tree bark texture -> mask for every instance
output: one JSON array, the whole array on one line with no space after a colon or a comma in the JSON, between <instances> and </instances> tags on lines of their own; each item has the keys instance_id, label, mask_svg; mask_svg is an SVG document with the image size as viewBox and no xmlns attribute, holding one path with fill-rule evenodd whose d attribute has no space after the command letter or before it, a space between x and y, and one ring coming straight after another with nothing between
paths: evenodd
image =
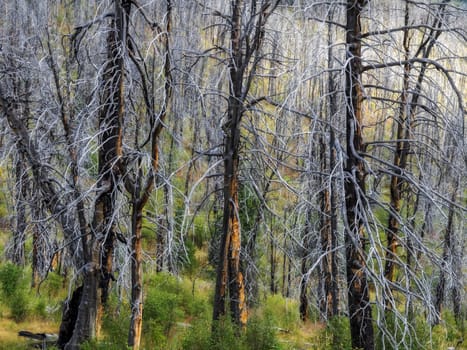
<instances>
[{"instance_id":1,"label":"tree bark texture","mask_svg":"<svg viewBox=\"0 0 467 350\"><path fill-rule=\"evenodd\" d=\"M243 281L243 276L240 270L240 258L241 244L240 223L238 201L238 175L240 135L240 124L242 115L244 111L242 96L243 84L243 58L241 38L242 11L243 1L237 0L232 2L231 47L231 61L229 65L229 80L228 118L226 123L223 127L225 133L223 154L224 160L224 199L223 222L219 264L217 269L213 318L215 322L226 313L225 305L227 289L229 293L230 311L233 322L242 328L246 325L247 318L245 292Z\"/></svg>"},{"instance_id":2,"label":"tree bark texture","mask_svg":"<svg viewBox=\"0 0 467 350\"><path fill-rule=\"evenodd\" d=\"M132 283L131 288L131 316L128 340L128 345L135 349L140 349L140 344L142 327L143 305L143 282L142 259L142 241L141 237L142 229L142 207L140 202L137 199L132 202L132 235L131 244L132 248L131 261L131 279Z\"/></svg>"},{"instance_id":3,"label":"tree bark texture","mask_svg":"<svg viewBox=\"0 0 467 350\"><path fill-rule=\"evenodd\" d=\"M28 176L26 166L26 161L23 152L19 151L16 157L15 164L15 175L16 179L15 190L16 214L16 225L13 238L12 257L12 262L19 266L24 266L25 262L24 248L27 223L27 215L26 208L27 210L28 184Z\"/></svg>"},{"instance_id":4,"label":"tree bark texture","mask_svg":"<svg viewBox=\"0 0 467 350\"><path fill-rule=\"evenodd\" d=\"M442 255L443 262L439 274L439 280L436 287L434 304L435 308L434 322L432 323L435 325L439 324L442 318L442 309L446 294L446 281L447 283L446 271L449 270L449 266L451 259L455 259L457 257L455 253L455 237L454 226L456 199L461 179L457 178L451 196L451 203L448 210L448 219L444 236L443 257ZM460 319L460 292L458 283L454 282L451 290L453 299L454 313L456 318ZM453 265L458 263L453 261Z\"/></svg>"},{"instance_id":5,"label":"tree bark texture","mask_svg":"<svg viewBox=\"0 0 467 350\"><path fill-rule=\"evenodd\" d=\"M387 244L386 260L384 273L386 279L390 282L394 282L395 278L397 254L397 249L400 244L399 232L402 197L403 190L407 183L404 176L404 171L406 170L410 154L410 143L413 136L413 130L416 120L416 111L422 91L422 85L425 79L427 67L427 63L422 63L418 77L414 88L410 92L410 73L413 66L409 63L410 45L410 39L409 30L405 29L403 35L404 60L403 85L400 100L400 106L397 121L396 119L397 130L396 134L397 139L393 162L394 168L394 175L391 176L390 187L390 199L388 225L386 230ZM438 30L443 26L446 4L446 0L439 5L434 22L427 36L427 39L422 41L415 54L416 56L421 54L423 58L428 58L434 46L442 31ZM405 8L405 15L404 19L406 28L409 24L409 3L407 0ZM385 307L390 307L389 302Z\"/></svg>"},{"instance_id":6,"label":"tree bark texture","mask_svg":"<svg viewBox=\"0 0 467 350\"><path fill-rule=\"evenodd\" d=\"M138 162L138 167L135 172L137 173L136 178L132 180L126 179L125 181L127 190L131 193L132 215L131 238L131 272L132 280L131 303L131 317L128 338L128 345L136 350L140 348L142 332L143 310L143 258L142 235L143 210L146 205L153 190L156 175L159 170L159 142L161 133L163 129L172 95L172 81L169 36L171 32L171 19L172 3L170 0L166 0L165 32L162 38L164 45L164 89L165 97L158 118L151 121L152 128L149 135L151 156L151 165L148 175L144 176L142 170L140 162ZM124 21L128 21L132 1L125 1L122 5ZM155 118L153 113L150 117Z\"/></svg>"},{"instance_id":7,"label":"tree bark texture","mask_svg":"<svg viewBox=\"0 0 467 350\"><path fill-rule=\"evenodd\" d=\"M348 302L352 343L353 347L368 350L374 349L374 336L372 323L371 306L369 299L369 287L367 279L365 256L365 236L363 227L365 206L365 168L362 156L364 149L362 134L363 121L362 108L361 51L361 42L359 38L361 31L361 13L366 2L360 0L348 0L346 13L347 19L346 29L347 59L348 63L345 68L346 125L347 160L345 168L345 177L346 231L345 239L348 294Z\"/></svg>"},{"instance_id":8,"label":"tree bark texture","mask_svg":"<svg viewBox=\"0 0 467 350\"><path fill-rule=\"evenodd\" d=\"M103 94L101 102L102 107L99 116L99 127L101 136L99 140L98 167L98 187L100 191L97 195L90 235L88 241L84 241L84 249L85 261L88 267L84 272L83 291L77 319L73 336L65 349L74 349L85 340L95 337L99 333L105 305L107 301L112 275L112 265L115 236L114 223L114 207L117 185L120 176L119 163L122 152L122 131L124 107L124 88L123 81L124 77L123 56L125 52L127 31L128 15L123 9L131 9L125 6L125 1L115 1L115 18L111 23L112 30L108 32L107 43L108 60L104 69L103 82Z\"/></svg>"}]
</instances>

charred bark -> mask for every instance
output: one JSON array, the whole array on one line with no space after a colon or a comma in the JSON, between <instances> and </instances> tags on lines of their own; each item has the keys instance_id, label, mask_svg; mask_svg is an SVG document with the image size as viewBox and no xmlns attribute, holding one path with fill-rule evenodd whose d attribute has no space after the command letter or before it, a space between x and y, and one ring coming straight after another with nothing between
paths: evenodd
<instances>
[{"instance_id":1,"label":"charred bark","mask_svg":"<svg viewBox=\"0 0 467 350\"><path fill-rule=\"evenodd\" d=\"M224 159L224 187L223 192L224 198L223 221L219 263L217 268L215 294L213 314L213 320L218 321L226 312L225 304L228 290L229 291L231 316L235 324L241 326L246 324L245 298L242 294L243 280L240 270L240 254L241 246L240 223L238 205L238 173L240 134L240 123L243 112L242 94L243 86L243 60L241 36L242 12L243 0L232 1L231 50L232 57L229 67L230 76L227 121L223 127L225 134L223 155Z\"/></svg>"},{"instance_id":2,"label":"charred bark","mask_svg":"<svg viewBox=\"0 0 467 350\"><path fill-rule=\"evenodd\" d=\"M155 113L151 113L151 130L149 134L151 163L147 176L143 175L141 160L137 160L136 174L134 180L129 177L124 179L126 188L131 196L132 213L131 238L131 272L132 280L131 303L131 317L128 338L128 345L136 350L140 348L142 332L143 308L143 271L142 266L143 262L142 235L143 210L147 203L153 190L156 176L159 171L159 140L167 116L172 94L172 81L169 36L171 32L171 22L172 4L171 0L166 0L166 19L165 32L162 37L164 48L164 63L163 67L165 80L164 85L165 98L158 116L156 118ZM124 17L127 21L132 1L126 1L122 6L124 10ZM138 141L136 137L136 147L139 148ZM149 96L144 97L148 100ZM135 60L132 61L136 64Z\"/></svg>"},{"instance_id":3,"label":"charred bark","mask_svg":"<svg viewBox=\"0 0 467 350\"><path fill-rule=\"evenodd\" d=\"M142 209L145 205L137 199L137 196L134 196L132 206L132 237L131 244L132 248L131 261L131 279L132 283L131 292L131 317L128 340L128 345L135 349L139 349L142 329L143 303L143 292L142 249L142 239L141 235L142 231Z\"/></svg>"},{"instance_id":4,"label":"charred bark","mask_svg":"<svg viewBox=\"0 0 467 350\"><path fill-rule=\"evenodd\" d=\"M368 350L374 349L374 337L366 267L365 256L364 214L365 210L365 180L366 172L362 154L364 150L364 145L362 135L363 122L362 107L363 98L361 80L362 65L361 60L361 41L359 37L361 33L361 14L366 2L362 0L348 0L346 13L347 19L346 29L347 59L348 63L345 68L346 124L347 161L345 168L345 180L346 230L345 239L348 294L348 302L352 343L353 347Z\"/></svg>"},{"instance_id":5,"label":"charred bark","mask_svg":"<svg viewBox=\"0 0 467 350\"><path fill-rule=\"evenodd\" d=\"M78 315L78 309L81 302L82 294L83 287L81 286L75 289L70 299L66 301L64 306L61 324L60 323L59 337L57 341L57 346L62 350L72 337Z\"/></svg>"},{"instance_id":6,"label":"charred bark","mask_svg":"<svg viewBox=\"0 0 467 350\"><path fill-rule=\"evenodd\" d=\"M447 281L446 274L449 269L450 262L456 258L455 249L454 245L455 241L454 223L457 192L458 192L460 180L457 178L451 197L451 202L448 211L448 219L446 229L445 228L443 253L442 257L443 261L439 274L439 280L436 288L434 305L436 313L435 314L433 324L435 325L439 324L442 318L441 314L446 294L446 283ZM460 319L460 292L458 284L454 282L452 290L453 303L456 319Z\"/></svg>"},{"instance_id":7,"label":"charred bark","mask_svg":"<svg viewBox=\"0 0 467 350\"><path fill-rule=\"evenodd\" d=\"M390 187L390 199L388 225L386 230L387 244L386 262L384 272L385 278L392 283L395 279L397 252L400 244L399 231L403 188L408 185L403 174L407 167L411 148L410 143L413 136L413 128L416 121L415 119L416 111L422 91L422 85L425 79L427 67L427 63L422 63L415 86L410 93L410 73L413 66L409 63L410 45L409 29L405 29L403 36L404 59L403 86L400 101L400 105L397 122L397 139L393 162L394 168L394 175L391 176ZM424 39L418 48L415 57L421 54L424 59L429 57L433 48L442 32L441 30L444 20L446 5L449 1L445 0L439 5L436 17L427 36L426 40ZM409 24L409 1L406 1L405 8L405 15L404 19L406 28ZM389 300L385 303L387 308L391 306Z\"/></svg>"},{"instance_id":8,"label":"charred bark","mask_svg":"<svg viewBox=\"0 0 467 350\"><path fill-rule=\"evenodd\" d=\"M242 328L246 325L247 318L245 294L243 275L240 269L240 255L241 245L240 222L238 206L238 186L240 134L241 120L246 108L246 99L258 65L261 59L258 53L264 37L264 27L268 17L278 5L279 1L262 3L261 8L257 8L258 2L251 1L251 16L249 25L245 25L243 18L247 6L243 0L232 0L231 5L231 15L228 22L230 29L230 49L228 61L229 79L229 96L227 104L227 119L222 127L225 135L223 155L224 161L224 186L223 190L224 198L223 221L219 263L217 268L213 315L213 320L217 322L226 312L225 303L229 292L230 311L233 322Z\"/></svg>"}]
</instances>

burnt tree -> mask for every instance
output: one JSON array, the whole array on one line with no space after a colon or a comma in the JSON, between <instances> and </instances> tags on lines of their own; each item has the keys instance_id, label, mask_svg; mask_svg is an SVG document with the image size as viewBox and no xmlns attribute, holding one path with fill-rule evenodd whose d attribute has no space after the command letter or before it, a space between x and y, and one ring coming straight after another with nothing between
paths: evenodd
<instances>
[{"instance_id":1,"label":"burnt tree","mask_svg":"<svg viewBox=\"0 0 467 350\"><path fill-rule=\"evenodd\" d=\"M362 0L348 0L346 11L347 22L346 27L347 63L345 67L346 128L346 145L347 159L344 170L345 178L346 231L345 238L346 264L348 291L348 303L352 343L353 347L368 350L374 349L374 337L365 258L365 235L364 228L366 204L365 191L365 178L366 174L365 165L362 155L364 151L364 144L362 135L363 123L362 104L363 100L362 85L361 42L360 36L361 32L361 14L366 2Z\"/></svg>"},{"instance_id":2,"label":"burnt tree","mask_svg":"<svg viewBox=\"0 0 467 350\"><path fill-rule=\"evenodd\" d=\"M230 313L234 323L243 328L246 324L247 320L244 279L240 266L241 241L238 194L239 159L241 120L247 109L248 95L258 64L262 58L258 53L264 38L266 21L280 1L268 1L264 2L252 1L249 7L243 0L232 0L230 7L232 13L228 16L217 14L224 18L228 18L230 33L230 48L226 50L229 75L229 81L226 120L222 127L224 132L224 148L223 152L224 166L224 183L223 192L224 198L223 221L219 263L217 268L213 314L213 320L218 321L226 312L226 302L228 298L230 306ZM246 18L248 13L251 18Z\"/></svg>"}]
</instances>

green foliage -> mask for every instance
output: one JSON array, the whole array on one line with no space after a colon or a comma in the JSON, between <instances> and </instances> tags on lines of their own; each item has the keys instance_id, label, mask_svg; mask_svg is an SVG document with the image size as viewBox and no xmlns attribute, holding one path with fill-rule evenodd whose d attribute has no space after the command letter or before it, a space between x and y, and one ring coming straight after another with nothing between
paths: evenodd
<instances>
[{"instance_id":1,"label":"green foliage","mask_svg":"<svg viewBox=\"0 0 467 350\"><path fill-rule=\"evenodd\" d=\"M11 316L16 322L24 321L31 311L31 301L28 294L28 289L27 282L23 275L23 269L10 263L7 263L0 268L0 279L3 301L10 310Z\"/></svg>"},{"instance_id":2,"label":"green foliage","mask_svg":"<svg viewBox=\"0 0 467 350\"><path fill-rule=\"evenodd\" d=\"M182 321L187 318L197 318L207 315L206 311L207 309L206 300L194 297L191 293L190 284L185 284L173 276L163 273L151 277L148 286L147 296L145 300L143 316L143 334L145 334L145 344L147 348L158 349L163 349L167 348L167 340L176 323Z\"/></svg>"},{"instance_id":3,"label":"green foliage","mask_svg":"<svg viewBox=\"0 0 467 350\"><path fill-rule=\"evenodd\" d=\"M260 207L261 203L251 186L241 183L239 193L239 213L242 230L243 233L246 234L253 229L255 220L258 213L258 208Z\"/></svg>"},{"instance_id":4,"label":"green foliage","mask_svg":"<svg viewBox=\"0 0 467 350\"><path fill-rule=\"evenodd\" d=\"M24 290L20 290L12 297L8 301L12 318L17 322L21 322L25 320L29 316L31 312L31 304L29 298Z\"/></svg>"},{"instance_id":5,"label":"green foliage","mask_svg":"<svg viewBox=\"0 0 467 350\"><path fill-rule=\"evenodd\" d=\"M199 350L210 349L211 343L211 327L210 322L204 320L196 322L189 330L183 340L182 345L182 349L191 350Z\"/></svg>"},{"instance_id":6,"label":"green foliage","mask_svg":"<svg viewBox=\"0 0 467 350\"><path fill-rule=\"evenodd\" d=\"M464 339L462 345L466 346L465 345L466 339L465 333L462 329L462 326L457 323L453 314L451 311L446 310L442 314L442 322L438 325L432 328L431 341L429 335L423 338L426 342L427 349L429 345L433 344L432 349L442 349L450 347L455 347L460 340ZM422 320L418 320L418 328L422 328L425 334L428 333L426 322L424 324Z\"/></svg>"},{"instance_id":7,"label":"green foliage","mask_svg":"<svg viewBox=\"0 0 467 350\"><path fill-rule=\"evenodd\" d=\"M198 249L201 249L209 237L209 230L206 228L209 227L209 226L204 215L197 215L195 219L194 220L194 225L193 242Z\"/></svg>"},{"instance_id":8,"label":"green foliage","mask_svg":"<svg viewBox=\"0 0 467 350\"><path fill-rule=\"evenodd\" d=\"M336 350L352 350L351 344L350 327L349 319L344 316L335 316L328 320L326 327L319 340L319 342L322 346L323 349Z\"/></svg>"},{"instance_id":9,"label":"green foliage","mask_svg":"<svg viewBox=\"0 0 467 350\"><path fill-rule=\"evenodd\" d=\"M48 318L47 307L47 303L43 298L39 298L33 308L33 314L38 317L42 319L46 319Z\"/></svg>"},{"instance_id":10,"label":"green foliage","mask_svg":"<svg viewBox=\"0 0 467 350\"><path fill-rule=\"evenodd\" d=\"M269 350L280 349L276 336L275 331L270 322L266 319L254 318L250 320L247 326L246 332L242 333L227 317L216 323L212 329L210 321L205 320L196 323L187 333L182 343L182 349L187 350L202 350L206 349L215 350Z\"/></svg>"},{"instance_id":11,"label":"green foliage","mask_svg":"<svg viewBox=\"0 0 467 350\"><path fill-rule=\"evenodd\" d=\"M195 251L196 251L195 246L192 241L186 241L185 244L186 256L184 253L184 255L180 257L180 263L186 273L190 276L194 276L198 270L199 268L199 263L197 259L196 260Z\"/></svg>"},{"instance_id":12,"label":"green foliage","mask_svg":"<svg viewBox=\"0 0 467 350\"><path fill-rule=\"evenodd\" d=\"M225 318L216 323L212 330L210 344L210 349L217 350L246 350L247 348L243 342L244 338L236 335L240 332L237 327L231 323L229 318Z\"/></svg>"},{"instance_id":13,"label":"green foliage","mask_svg":"<svg viewBox=\"0 0 467 350\"><path fill-rule=\"evenodd\" d=\"M41 292L41 294L45 294L50 298L55 298L59 297L64 290L63 285L63 276L55 272L49 272L47 276L47 279L42 283L40 288Z\"/></svg>"},{"instance_id":14,"label":"green foliage","mask_svg":"<svg viewBox=\"0 0 467 350\"><path fill-rule=\"evenodd\" d=\"M433 327L428 323L423 315L416 316L410 323L410 335L407 331L404 319L397 318L392 314L386 315L384 328L385 328L384 334L381 328L378 328L376 334L376 348L394 349L407 348L413 350L434 349L446 349L449 347L455 347L458 341L462 339L462 331L458 328L454 317L451 312L443 312L443 320L440 324Z\"/></svg>"},{"instance_id":15,"label":"green foliage","mask_svg":"<svg viewBox=\"0 0 467 350\"><path fill-rule=\"evenodd\" d=\"M1 291L4 298L11 298L17 291L20 287L22 280L23 272L21 268L11 263L7 263L0 268L0 275Z\"/></svg>"},{"instance_id":16,"label":"green foliage","mask_svg":"<svg viewBox=\"0 0 467 350\"><path fill-rule=\"evenodd\" d=\"M131 348L125 345L118 345L104 341L90 340L86 342L82 344L81 343L80 349L83 350L118 350L131 349Z\"/></svg>"},{"instance_id":17,"label":"green foliage","mask_svg":"<svg viewBox=\"0 0 467 350\"><path fill-rule=\"evenodd\" d=\"M103 318L102 329L105 335L104 338L106 344L108 345L119 346L120 349L126 347L127 340L129 327L129 317L123 317L119 314L111 315L108 311Z\"/></svg>"},{"instance_id":18,"label":"green foliage","mask_svg":"<svg viewBox=\"0 0 467 350\"><path fill-rule=\"evenodd\" d=\"M175 322L183 316L183 311L180 307L181 302L179 295L170 293L169 291L157 290L149 290L145 303L143 317L143 324L160 325L166 335Z\"/></svg>"},{"instance_id":19,"label":"green foliage","mask_svg":"<svg viewBox=\"0 0 467 350\"><path fill-rule=\"evenodd\" d=\"M248 349L255 350L268 350L279 349L279 344L276 336L276 332L269 318L261 319L257 318L253 318L249 321L245 337L246 343L248 345Z\"/></svg>"},{"instance_id":20,"label":"green foliage","mask_svg":"<svg viewBox=\"0 0 467 350\"><path fill-rule=\"evenodd\" d=\"M297 302L297 301L285 298L280 295L273 295L267 297L264 306L264 313L265 317L269 319L271 323L278 327L290 330L294 330L299 326L300 322L299 308Z\"/></svg>"}]
</instances>

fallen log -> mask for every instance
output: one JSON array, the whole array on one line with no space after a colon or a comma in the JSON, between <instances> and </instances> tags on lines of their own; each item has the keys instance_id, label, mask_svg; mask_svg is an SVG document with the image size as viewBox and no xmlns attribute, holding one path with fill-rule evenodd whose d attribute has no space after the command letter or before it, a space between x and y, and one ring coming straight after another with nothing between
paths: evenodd
<instances>
[{"instance_id":1,"label":"fallen log","mask_svg":"<svg viewBox=\"0 0 467 350\"><path fill-rule=\"evenodd\" d=\"M56 334L42 333L34 333L29 331L23 330L18 332L18 336L19 336L35 340L38 343L35 343L29 344L34 347L38 347L42 349L46 349L48 345L49 346L53 346L56 345L58 339L58 335Z\"/></svg>"}]
</instances>

